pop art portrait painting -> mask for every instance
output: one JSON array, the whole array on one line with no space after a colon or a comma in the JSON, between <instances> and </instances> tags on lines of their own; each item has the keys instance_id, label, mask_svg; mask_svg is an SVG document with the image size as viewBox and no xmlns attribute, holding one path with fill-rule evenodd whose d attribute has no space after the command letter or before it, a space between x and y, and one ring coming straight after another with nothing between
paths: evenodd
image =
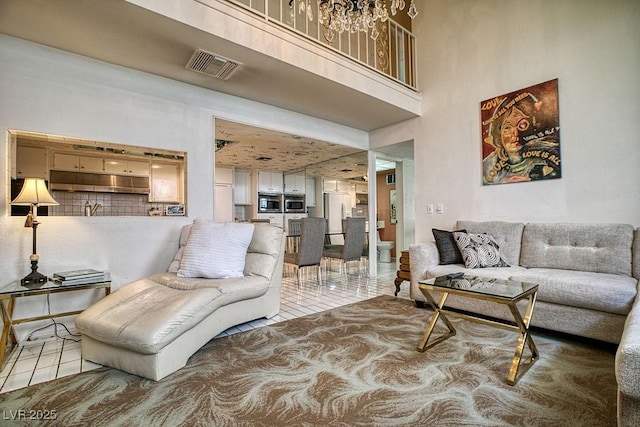
<instances>
[{"instance_id":1,"label":"pop art portrait painting","mask_svg":"<svg viewBox=\"0 0 640 427\"><path fill-rule=\"evenodd\" d=\"M488 185L554 179L561 178L560 131L558 99L558 79L555 79L503 95L481 102L481 116L483 171L483 184Z\"/></svg>"}]
</instances>

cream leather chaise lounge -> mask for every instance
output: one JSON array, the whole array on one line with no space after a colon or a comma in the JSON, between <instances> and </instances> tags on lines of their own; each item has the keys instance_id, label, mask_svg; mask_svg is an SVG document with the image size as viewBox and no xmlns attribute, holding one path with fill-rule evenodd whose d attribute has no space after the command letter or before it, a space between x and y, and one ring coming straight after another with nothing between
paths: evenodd
<instances>
[{"instance_id":1,"label":"cream leather chaise lounge","mask_svg":"<svg viewBox=\"0 0 640 427\"><path fill-rule=\"evenodd\" d=\"M271 317L279 313L284 247L284 234L282 228L268 224L241 224L233 223L219 224L196 220L193 225L185 226L180 237L180 248L168 272L142 279L125 286L93 305L77 317L76 326L82 337L82 358L157 381L185 366L189 357L219 333L235 325L263 317ZM216 268L230 260L240 270L234 274L225 270L211 274L210 267ZM220 275L227 278L205 278Z\"/></svg>"}]
</instances>

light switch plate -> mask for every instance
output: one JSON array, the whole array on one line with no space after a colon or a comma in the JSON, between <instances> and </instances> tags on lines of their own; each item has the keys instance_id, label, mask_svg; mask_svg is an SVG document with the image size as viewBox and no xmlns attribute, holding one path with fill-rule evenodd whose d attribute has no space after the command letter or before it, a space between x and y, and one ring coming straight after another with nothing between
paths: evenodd
<instances>
[{"instance_id":1,"label":"light switch plate","mask_svg":"<svg viewBox=\"0 0 640 427\"><path fill-rule=\"evenodd\" d=\"M439 204L441 203L437 204L435 210L437 215L438 214L443 214L444 212L444 208L443 204Z\"/></svg>"},{"instance_id":2,"label":"light switch plate","mask_svg":"<svg viewBox=\"0 0 640 427\"><path fill-rule=\"evenodd\" d=\"M427 214L433 214L434 212L434 205L432 204L428 204L427 207Z\"/></svg>"}]
</instances>

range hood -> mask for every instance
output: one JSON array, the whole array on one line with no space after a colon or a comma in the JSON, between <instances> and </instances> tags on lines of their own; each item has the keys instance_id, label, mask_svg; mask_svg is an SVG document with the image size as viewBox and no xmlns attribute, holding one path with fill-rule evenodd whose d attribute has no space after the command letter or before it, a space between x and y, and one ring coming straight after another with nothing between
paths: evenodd
<instances>
[{"instance_id":1,"label":"range hood","mask_svg":"<svg viewBox=\"0 0 640 427\"><path fill-rule=\"evenodd\" d=\"M102 174L50 170L50 190L98 192L118 193L131 194L150 194L150 189L149 178L137 176Z\"/></svg>"}]
</instances>

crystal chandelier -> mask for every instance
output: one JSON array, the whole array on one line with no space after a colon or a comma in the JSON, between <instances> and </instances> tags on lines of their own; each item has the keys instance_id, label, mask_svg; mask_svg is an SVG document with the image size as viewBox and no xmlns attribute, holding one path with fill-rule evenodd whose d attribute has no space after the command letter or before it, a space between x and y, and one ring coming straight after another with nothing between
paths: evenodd
<instances>
[{"instance_id":1,"label":"crystal chandelier","mask_svg":"<svg viewBox=\"0 0 640 427\"><path fill-rule=\"evenodd\" d=\"M353 33L360 31L367 33L371 29L370 35L373 40L377 39L379 32L377 28L377 21L385 22L389 17L385 0L318 0L319 19L323 26L323 36L331 43L335 38L336 34L340 34L346 31ZM298 0L299 13L306 16L309 21L313 21L313 13L311 7L311 0ZM390 10L394 16L398 10L403 10L406 5L405 0L391 0ZM408 16L412 19L419 14L415 5L415 0L411 0L410 5L407 11ZM293 19L295 13L293 4L294 0L289 1L291 19Z\"/></svg>"}]
</instances>

